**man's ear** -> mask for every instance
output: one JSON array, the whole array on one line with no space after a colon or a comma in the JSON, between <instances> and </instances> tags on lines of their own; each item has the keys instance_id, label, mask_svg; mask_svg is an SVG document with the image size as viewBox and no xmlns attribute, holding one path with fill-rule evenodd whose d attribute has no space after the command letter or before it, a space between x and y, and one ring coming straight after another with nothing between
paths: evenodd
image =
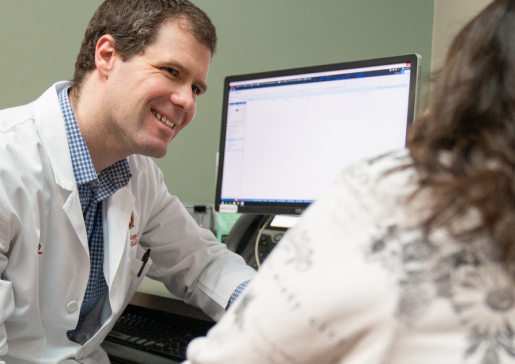
<instances>
[{"instance_id":1,"label":"man's ear","mask_svg":"<svg viewBox=\"0 0 515 364\"><path fill-rule=\"evenodd\" d=\"M102 76L107 77L113 66L117 53L115 49L115 45L116 41L111 35L107 34L102 36L98 41L96 46L95 55L95 62L96 68Z\"/></svg>"}]
</instances>

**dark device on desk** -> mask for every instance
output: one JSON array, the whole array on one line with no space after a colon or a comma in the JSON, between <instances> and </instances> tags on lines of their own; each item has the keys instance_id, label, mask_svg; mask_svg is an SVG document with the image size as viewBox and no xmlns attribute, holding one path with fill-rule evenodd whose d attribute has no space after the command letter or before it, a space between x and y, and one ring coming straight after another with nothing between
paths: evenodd
<instances>
[{"instance_id":1,"label":"dark device on desk","mask_svg":"<svg viewBox=\"0 0 515 364\"><path fill-rule=\"evenodd\" d=\"M421 57L415 53L401 56L226 77L224 85L222 124L215 209L223 213L244 213L225 241L230 249L242 255L250 266L256 267L259 260L263 260L286 230L270 227L268 215L299 215L335 180L341 171L355 161L381 153L405 147L407 127L412 124L416 111L420 62Z\"/></svg>"},{"instance_id":2,"label":"dark device on desk","mask_svg":"<svg viewBox=\"0 0 515 364\"><path fill-rule=\"evenodd\" d=\"M138 363L171 364L179 363L185 360L186 347L193 338L206 335L208 330L213 326L214 322L156 310L130 304L116 323L113 329L108 335L102 346L107 352L112 363L134 364ZM176 304L187 305L180 301Z\"/></svg>"},{"instance_id":3,"label":"dark device on desk","mask_svg":"<svg viewBox=\"0 0 515 364\"><path fill-rule=\"evenodd\" d=\"M224 98L219 165L215 205L216 211L228 213L243 213L225 241L230 248L243 256L249 265L257 267L259 261L263 261L287 229L271 225L271 217L286 215L298 215L321 194L346 166L357 160L381 152L405 147L407 128L415 116L420 58L417 54L411 55L227 77L224 86ZM192 338L204 335L214 323L201 320L193 320L142 307L128 306L103 345L113 363L130 364L148 362L156 364L178 363L184 359L185 347Z\"/></svg>"},{"instance_id":4,"label":"dark device on desk","mask_svg":"<svg viewBox=\"0 0 515 364\"><path fill-rule=\"evenodd\" d=\"M244 214L238 220L224 242L225 242L229 250L233 251L239 254L244 258L248 265L257 270L260 265L287 231L286 227L271 226L271 221L274 215L252 214Z\"/></svg>"}]
</instances>

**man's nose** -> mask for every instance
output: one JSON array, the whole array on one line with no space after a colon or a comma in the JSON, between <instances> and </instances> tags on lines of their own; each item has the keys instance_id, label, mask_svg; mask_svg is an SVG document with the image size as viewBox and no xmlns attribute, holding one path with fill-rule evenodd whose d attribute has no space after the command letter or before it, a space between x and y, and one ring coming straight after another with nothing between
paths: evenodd
<instances>
[{"instance_id":1,"label":"man's nose","mask_svg":"<svg viewBox=\"0 0 515 364\"><path fill-rule=\"evenodd\" d=\"M185 111L189 111L194 110L196 103L196 96L193 92L192 87L188 85L184 85L179 88L175 89L175 90L171 95L171 101L174 105L181 106Z\"/></svg>"}]
</instances>

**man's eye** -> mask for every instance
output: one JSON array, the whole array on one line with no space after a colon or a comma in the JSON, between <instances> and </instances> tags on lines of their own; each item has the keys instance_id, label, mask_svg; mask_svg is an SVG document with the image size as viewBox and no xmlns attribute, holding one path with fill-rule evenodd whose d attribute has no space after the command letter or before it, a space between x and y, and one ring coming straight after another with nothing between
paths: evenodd
<instances>
[{"instance_id":1,"label":"man's eye","mask_svg":"<svg viewBox=\"0 0 515 364\"><path fill-rule=\"evenodd\" d=\"M179 72L176 70L172 68L168 67L164 69L173 76L178 76Z\"/></svg>"},{"instance_id":2,"label":"man's eye","mask_svg":"<svg viewBox=\"0 0 515 364\"><path fill-rule=\"evenodd\" d=\"M198 86L194 85L192 85L192 90L194 94L199 95L201 92L200 88Z\"/></svg>"}]
</instances>

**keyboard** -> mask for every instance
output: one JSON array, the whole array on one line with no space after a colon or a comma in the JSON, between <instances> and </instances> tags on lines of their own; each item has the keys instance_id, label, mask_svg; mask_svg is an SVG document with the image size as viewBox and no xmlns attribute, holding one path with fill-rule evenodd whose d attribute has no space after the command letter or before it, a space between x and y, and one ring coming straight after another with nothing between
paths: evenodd
<instances>
[{"instance_id":1,"label":"keyboard","mask_svg":"<svg viewBox=\"0 0 515 364\"><path fill-rule=\"evenodd\" d=\"M184 361L186 357L186 348L190 341L199 336L205 336L214 323L198 319L182 316L138 306L129 305L106 338L107 343L103 346L113 363L128 363L137 362L143 360L135 358L142 352L146 352L156 357L171 360L160 362L175 363ZM127 355L133 361L120 357L119 352L132 353ZM122 350L114 344L125 346L128 350Z\"/></svg>"}]
</instances>

